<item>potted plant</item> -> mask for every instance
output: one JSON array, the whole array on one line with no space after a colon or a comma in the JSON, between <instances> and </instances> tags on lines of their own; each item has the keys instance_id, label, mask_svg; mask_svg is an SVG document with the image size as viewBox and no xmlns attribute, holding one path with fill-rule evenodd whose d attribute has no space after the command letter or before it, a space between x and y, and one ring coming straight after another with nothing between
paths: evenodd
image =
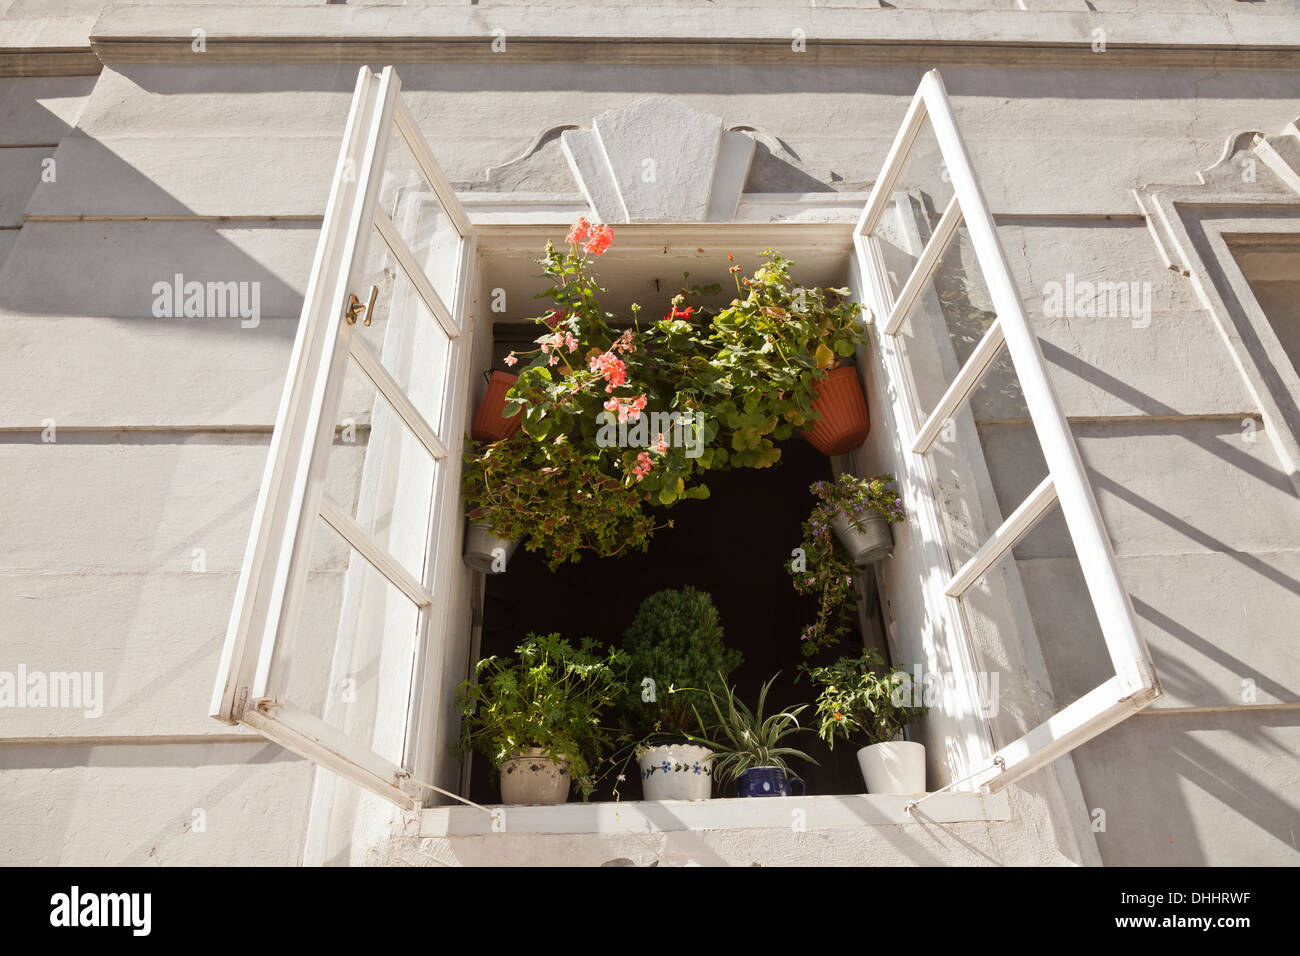
<instances>
[{"instance_id":1,"label":"potted plant","mask_svg":"<svg viewBox=\"0 0 1300 956\"><path fill-rule=\"evenodd\" d=\"M517 660L493 656L477 662L474 679L463 682L457 689L456 705L463 715L458 751L463 757L475 748L487 758L499 775L503 801L508 804L564 804L572 785L587 799L595 786L594 771L613 743L614 731L603 720L623 691L623 660L619 650L604 651L599 643L586 638L576 648L558 634L530 635L516 650Z\"/></svg>"},{"instance_id":2,"label":"potted plant","mask_svg":"<svg viewBox=\"0 0 1300 956\"><path fill-rule=\"evenodd\" d=\"M865 567L892 554L893 548L892 524L905 519L902 501L893 487L894 476L882 473L866 480L844 472L833 482L817 482L810 488L819 501L809 518L821 524L828 524L857 567Z\"/></svg>"},{"instance_id":3,"label":"potted plant","mask_svg":"<svg viewBox=\"0 0 1300 956\"><path fill-rule=\"evenodd\" d=\"M923 744L901 740L903 728L926 715L928 708L912 704L913 684L903 668L888 668L876 650L868 650L859 658L842 657L831 665L809 669L811 680L822 687L815 701L819 735L832 749L837 739L865 744L856 752L868 793L912 794L925 792L925 749Z\"/></svg>"},{"instance_id":4,"label":"potted plant","mask_svg":"<svg viewBox=\"0 0 1300 956\"><path fill-rule=\"evenodd\" d=\"M817 617L800 633L804 656L811 656L837 642L851 630L858 597L854 581L860 567L893 552L891 523L904 520L901 501L890 486L893 476L884 474L866 480L844 473L835 482L816 482L809 488L818 500L802 527L801 544L787 564L796 592L817 598Z\"/></svg>"},{"instance_id":5,"label":"potted plant","mask_svg":"<svg viewBox=\"0 0 1300 956\"><path fill-rule=\"evenodd\" d=\"M505 417L506 405L506 396L517 380L516 375L500 371L494 371L489 375L487 388L475 416L471 430L471 436L476 442L491 443L507 439L517 431L522 421L517 417Z\"/></svg>"},{"instance_id":6,"label":"potted plant","mask_svg":"<svg viewBox=\"0 0 1300 956\"><path fill-rule=\"evenodd\" d=\"M720 690L709 689L708 695L712 713L710 722L706 722L696 710L695 715L702 732L701 742L716 753L713 759L713 776L724 785L735 782L740 797L790 796L792 782L800 785L800 796L804 793L803 781L793 775L788 764L789 759L801 759L816 765L816 761L804 752L782 743L790 736L802 730L797 718L809 705L790 707L764 717L767 695L776 675L761 687L756 709L751 711L737 696L736 689L723 683Z\"/></svg>"},{"instance_id":7,"label":"potted plant","mask_svg":"<svg viewBox=\"0 0 1300 956\"><path fill-rule=\"evenodd\" d=\"M470 508L482 508L494 533L507 538L528 536L528 548L546 550L551 568L588 550L609 557L627 547L643 547L657 525L642 513L647 506L669 507L683 499L708 497L702 477L708 470L772 466L781 459L777 443L818 422L818 384L866 338L858 304L846 301L847 289L800 288L790 276L791 262L772 250L751 277L740 278L740 267L732 265L738 296L720 311L692 305L721 287L693 285L674 295L663 318L642 324L639 306L632 306L632 328L615 329L616 317L602 308L593 263L613 242L612 229L578 220L561 249L549 241L539 263L551 285L541 296L550 299L550 311L534 320L540 327L535 349L504 358L512 368L531 355L505 398L506 412L533 446L502 455L499 441L470 449L466 468L478 478L480 461L499 478L555 473L570 479L564 491L539 495L540 503L520 496L507 510L498 499L503 483L476 481L467 493ZM612 502L614 513L589 522L582 511L600 511Z\"/></svg>"},{"instance_id":8,"label":"potted plant","mask_svg":"<svg viewBox=\"0 0 1300 956\"><path fill-rule=\"evenodd\" d=\"M464 455L462 490L472 520L482 522L496 542L484 539L491 546L507 545L507 558L526 534L528 551L543 551L552 570L567 561L578 561L581 551L590 551L602 557L612 557L633 549L645 550L655 527L653 518L642 510L640 497L615 478L601 472L581 446L568 443L538 442L522 431L508 439L485 447L474 447ZM472 560L467 546L466 561Z\"/></svg>"},{"instance_id":9,"label":"potted plant","mask_svg":"<svg viewBox=\"0 0 1300 956\"><path fill-rule=\"evenodd\" d=\"M725 688L726 677L742 662L742 654L725 646L718 614L709 595L688 587L679 590L667 589L652 594L641 603L631 625L624 633L622 647L627 662L627 688L619 706L622 725L633 740L645 800L708 799L711 795L711 750L691 741L695 705L705 703L709 689Z\"/></svg>"}]
</instances>

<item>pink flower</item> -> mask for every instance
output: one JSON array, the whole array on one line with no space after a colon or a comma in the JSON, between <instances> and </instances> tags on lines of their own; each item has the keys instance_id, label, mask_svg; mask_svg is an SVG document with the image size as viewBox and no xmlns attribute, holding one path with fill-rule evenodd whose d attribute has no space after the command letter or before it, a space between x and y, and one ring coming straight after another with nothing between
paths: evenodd
<instances>
[{"instance_id":1,"label":"pink flower","mask_svg":"<svg viewBox=\"0 0 1300 956\"><path fill-rule=\"evenodd\" d=\"M621 352L625 354L635 352L636 348L633 342L633 330L629 328L624 331L619 338L613 344L611 348L615 351Z\"/></svg>"},{"instance_id":2,"label":"pink flower","mask_svg":"<svg viewBox=\"0 0 1300 956\"><path fill-rule=\"evenodd\" d=\"M642 481L644 477L653 467L653 460L647 452L643 451L638 454L636 465L633 467L632 472L638 482Z\"/></svg>"},{"instance_id":3,"label":"pink flower","mask_svg":"<svg viewBox=\"0 0 1300 956\"><path fill-rule=\"evenodd\" d=\"M592 358L589 363L589 371L600 373L605 379L607 383L606 391L612 393L615 388L623 385L626 381L626 365L611 351L607 351Z\"/></svg>"},{"instance_id":4,"label":"pink flower","mask_svg":"<svg viewBox=\"0 0 1300 956\"><path fill-rule=\"evenodd\" d=\"M576 351L579 345L578 341L571 333L567 332L564 335L564 343L570 352Z\"/></svg>"},{"instance_id":5,"label":"pink flower","mask_svg":"<svg viewBox=\"0 0 1300 956\"><path fill-rule=\"evenodd\" d=\"M613 235L612 229L606 225L598 225L591 228L589 237L582 247L584 252L597 256L602 256L612 243Z\"/></svg>"},{"instance_id":6,"label":"pink flower","mask_svg":"<svg viewBox=\"0 0 1300 956\"><path fill-rule=\"evenodd\" d=\"M517 363L517 359L513 352L504 358L505 365L513 367Z\"/></svg>"},{"instance_id":7,"label":"pink flower","mask_svg":"<svg viewBox=\"0 0 1300 956\"><path fill-rule=\"evenodd\" d=\"M666 453L668 449L668 445L663 434L660 433L655 447L655 451L660 454Z\"/></svg>"},{"instance_id":8,"label":"pink flower","mask_svg":"<svg viewBox=\"0 0 1300 956\"><path fill-rule=\"evenodd\" d=\"M643 394L631 400L614 397L605 402L603 407L607 411L617 413L619 422L624 422L630 419L635 420L644 408L646 404L646 396Z\"/></svg>"},{"instance_id":9,"label":"pink flower","mask_svg":"<svg viewBox=\"0 0 1300 956\"><path fill-rule=\"evenodd\" d=\"M566 237L567 243L580 243L587 239L591 229L591 227L585 217L579 217L578 221L571 229Z\"/></svg>"}]
</instances>

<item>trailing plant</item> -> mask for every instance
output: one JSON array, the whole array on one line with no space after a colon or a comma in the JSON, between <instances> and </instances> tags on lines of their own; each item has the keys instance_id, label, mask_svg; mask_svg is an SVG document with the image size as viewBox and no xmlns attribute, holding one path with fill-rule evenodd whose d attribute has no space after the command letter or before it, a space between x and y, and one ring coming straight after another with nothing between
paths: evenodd
<instances>
[{"instance_id":1,"label":"trailing plant","mask_svg":"<svg viewBox=\"0 0 1300 956\"><path fill-rule=\"evenodd\" d=\"M743 662L741 652L725 647L719 615L709 594L687 587L680 590L666 589L650 595L641 603L629 628L624 632L622 646L627 662L627 689L619 708L623 726L637 744L650 747L654 739L666 741L687 737L694 728L693 708L706 704L709 690L725 688L727 676Z\"/></svg>"},{"instance_id":2,"label":"trailing plant","mask_svg":"<svg viewBox=\"0 0 1300 956\"><path fill-rule=\"evenodd\" d=\"M861 746L892 741L905 727L926 715L928 707L911 705L914 687L909 674L902 668L889 668L876 650L870 649L857 658L841 657L831 665L808 669L813 684L821 685L815 704L819 735L832 749L837 738Z\"/></svg>"},{"instance_id":3,"label":"trailing plant","mask_svg":"<svg viewBox=\"0 0 1300 956\"><path fill-rule=\"evenodd\" d=\"M509 462L521 466L558 468L601 500L627 489L637 496L635 508L620 500L618 522L633 531L631 547L643 547L654 523L636 521L631 512L647 505L670 506L684 498L706 498L710 492L700 479L708 470L738 467L770 467L781 459L777 443L811 424L816 383L866 339L858 304L847 301L848 290L797 287L790 275L791 261L770 250L752 277L740 278L741 266L732 265L738 296L718 312L696 304L721 287L692 285L674 295L663 318L643 323L634 304L629 327L615 328L619 318L603 309L593 261L610 247L613 231L578 220L562 249L549 241L539 263L550 286L538 297L550 299L547 313L534 319L540 330L535 350L507 355L507 365L531 356L506 398L505 416L522 416L521 431L539 447ZM603 520L589 528L578 515L565 522L557 509L577 504L572 499L537 509L524 499L511 527L533 538L530 548L560 549L552 567L587 550L612 555ZM472 448L466 461L476 482L467 486L470 507L489 513L499 534L498 515L474 462L496 445ZM494 465L500 474L509 460L502 456Z\"/></svg>"},{"instance_id":4,"label":"trailing plant","mask_svg":"<svg viewBox=\"0 0 1300 956\"><path fill-rule=\"evenodd\" d=\"M895 478L885 473L865 480L846 473L833 482L819 481L809 487L817 501L803 525L799 549L787 564L796 592L817 599L816 617L800 634L802 653L811 656L835 644L852 629L858 598L854 583L857 568L834 532L832 522L841 515L861 530L863 521L873 515L879 515L892 523L903 521L905 517L901 500L890 486Z\"/></svg>"},{"instance_id":5,"label":"trailing plant","mask_svg":"<svg viewBox=\"0 0 1300 956\"><path fill-rule=\"evenodd\" d=\"M505 760L536 747L548 758L566 761L575 787L586 800L595 788L595 769L613 745L616 731L605 723L605 717L622 693L625 665L622 653L615 649L605 651L598 642L584 638L576 648L558 634L540 635L530 633L516 649L517 659L492 656L477 662L474 679L460 683L454 699L463 716L458 751L462 757L472 750L479 750L497 771Z\"/></svg>"},{"instance_id":6,"label":"trailing plant","mask_svg":"<svg viewBox=\"0 0 1300 956\"><path fill-rule=\"evenodd\" d=\"M526 549L544 552L551 570L568 561L577 561L583 549L608 558L637 549L644 551L654 530L654 520L642 509L640 496L614 478L602 472L580 448L566 442L538 442L518 432L509 439L488 445L476 445L465 454L462 485L471 518L487 521L496 536L510 540L527 535Z\"/></svg>"},{"instance_id":7,"label":"trailing plant","mask_svg":"<svg viewBox=\"0 0 1300 956\"><path fill-rule=\"evenodd\" d=\"M720 689L709 689L708 694L712 715L707 723L695 709L695 715L703 736L694 742L704 745L715 752L712 764L713 777L723 785L737 780L745 771L758 767L776 767L790 774L789 759L801 759L817 765L817 761L802 751L784 744L785 739L803 730L797 718L809 706L805 704L787 708L764 717L767 694L776 679L776 674L761 687L756 708L752 711L737 696L735 687L723 683Z\"/></svg>"}]
</instances>

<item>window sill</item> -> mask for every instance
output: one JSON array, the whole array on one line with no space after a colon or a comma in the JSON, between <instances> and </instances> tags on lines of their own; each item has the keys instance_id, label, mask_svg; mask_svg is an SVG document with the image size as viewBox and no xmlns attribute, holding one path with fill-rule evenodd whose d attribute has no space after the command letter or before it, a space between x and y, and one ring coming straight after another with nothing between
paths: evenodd
<instances>
[{"instance_id":1,"label":"window sill","mask_svg":"<svg viewBox=\"0 0 1300 956\"><path fill-rule=\"evenodd\" d=\"M768 798L719 798L706 801L631 801L504 807L504 813L491 816L473 807L455 806L421 810L419 837L451 837L489 835L497 831L515 834L607 834L744 829L788 829L795 824L801 829L1004 821L1012 819L1007 792L989 793L947 793L934 796L909 815L903 809L917 797L905 795L864 794Z\"/></svg>"}]
</instances>

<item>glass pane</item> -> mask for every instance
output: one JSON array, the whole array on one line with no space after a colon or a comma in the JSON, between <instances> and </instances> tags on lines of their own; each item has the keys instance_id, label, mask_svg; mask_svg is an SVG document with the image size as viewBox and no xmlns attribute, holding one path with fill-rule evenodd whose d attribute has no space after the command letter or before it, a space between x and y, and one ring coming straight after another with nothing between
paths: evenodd
<instances>
[{"instance_id":1,"label":"glass pane","mask_svg":"<svg viewBox=\"0 0 1300 956\"><path fill-rule=\"evenodd\" d=\"M945 523L953 572L964 564L1049 473L1036 434L1026 413L991 418L985 411L998 405L1007 380L1019 388L1013 372L1009 379L985 378L971 398L941 429L938 439L925 456L933 477L936 499Z\"/></svg>"},{"instance_id":2,"label":"glass pane","mask_svg":"<svg viewBox=\"0 0 1300 956\"><path fill-rule=\"evenodd\" d=\"M350 358L345 372L344 403L336 439L329 449L325 480L327 493L418 581L426 581L425 566L427 558L429 521L438 464Z\"/></svg>"},{"instance_id":3,"label":"glass pane","mask_svg":"<svg viewBox=\"0 0 1300 956\"><path fill-rule=\"evenodd\" d=\"M444 415L449 403L445 394L451 353L450 341L442 326L430 312L377 231L371 236L362 288L379 287L375 309L368 326L359 320L351 329L380 361L435 432L446 442Z\"/></svg>"},{"instance_id":4,"label":"glass pane","mask_svg":"<svg viewBox=\"0 0 1300 956\"><path fill-rule=\"evenodd\" d=\"M953 238L932 277L905 318L897 337L915 382L919 425L928 417L997 317L967 230L961 226ZM999 418L1021 417L1027 414L1009 355L1004 347L982 381L980 401L987 403L986 412Z\"/></svg>"},{"instance_id":5,"label":"glass pane","mask_svg":"<svg viewBox=\"0 0 1300 956\"><path fill-rule=\"evenodd\" d=\"M285 698L390 761L400 764L419 619L418 608L320 518L312 529L311 556L301 617L293 635L285 635L280 645L279 673L286 675Z\"/></svg>"},{"instance_id":6,"label":"glass pane","mask_svg":"<svg viewBox=\"0 0 1300 956\"><path fill-rule=\"evenodd\" d=\"M392 220L398 233L408 246L445 305L454 317L457 308L456 287L463 242L397 128L392 127L380 186L379 203Z\"/></svg>"},{"instance_id":7,"label":"glass pane","mask_svg":"<svg viewBox=\"0 0 1300 956\"><path fill-rule=\"evenodd\" d=\"M1037 725L1115 675L1086 585L1059 507L1055 507L1009 552L1003 555L967 593L961 603L975 648L981 683L991 691L995 685L999 724L1004 730L1002 743ZM1042 667L1033 660L1019 657L1021 647L1041 648ZM1007 640L1009 634L1021 633L1021 641Z\"/></svg>"},{"instance_id":8,"label":"glass pane","mask_svg":"<svg viewBox=\"0 0 1300 956\"><path fill-rule=\"evenodd\" d=\"M925 245L954 194L949 175L931 126L927 119L923 124L915 145L906 160L895 187L894 198L882 217L877 233L885 250L886 270L894 295L900 290Z\"/></svg>"}]
</instances>

